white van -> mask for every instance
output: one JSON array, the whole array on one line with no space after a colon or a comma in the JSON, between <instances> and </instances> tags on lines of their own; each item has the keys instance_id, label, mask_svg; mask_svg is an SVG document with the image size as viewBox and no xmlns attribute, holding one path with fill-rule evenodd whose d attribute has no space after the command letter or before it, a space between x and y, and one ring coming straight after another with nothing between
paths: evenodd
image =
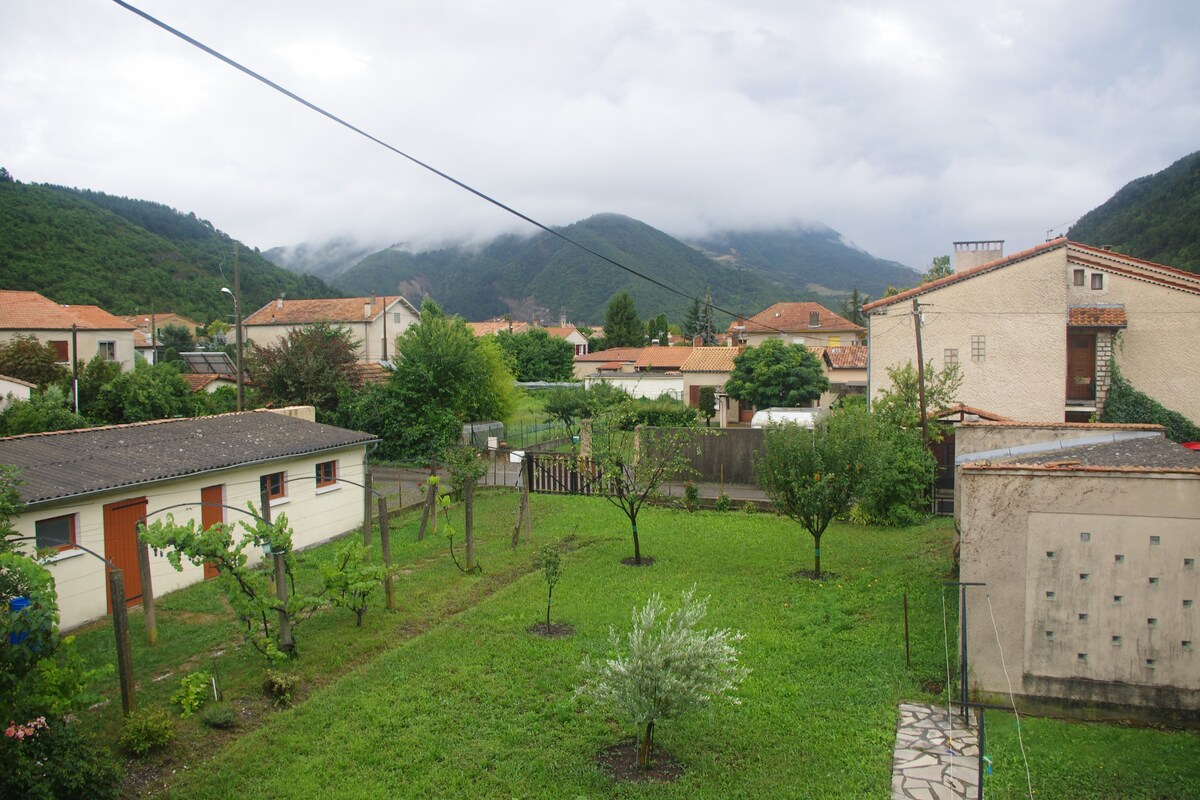
<instances>
[{"instance_id":1,"label":"white van","mask_svg":"<svg viewBox=\"0 0 1200 800\"><path fill-rule=\"evenodd\" d=\"M751 421L751 428L762 428L774 424L794 424L807 428L813 428L817 419L823 416L828 410L814 407L815 408L772 408L757 410L754 414Z\"/></svg>"}]
</instances>

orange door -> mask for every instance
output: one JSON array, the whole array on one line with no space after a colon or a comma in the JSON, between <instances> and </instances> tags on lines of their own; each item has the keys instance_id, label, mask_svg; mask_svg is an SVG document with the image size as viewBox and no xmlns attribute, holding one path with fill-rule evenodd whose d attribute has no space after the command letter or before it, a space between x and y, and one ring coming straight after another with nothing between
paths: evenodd
<instances>
[{"instance_id":1,"label":"orange door","mask_svg":"<svg viewBox=\"0 0 1200 800\"><path fill-rule=\"evenodd\" d=\"M207 531L212 525L224 521L224 508L220 506L224 503L224 484L201 488L201 501L202 505L201 518L202 527ZM205 580L216 577L218 573L216 567L209 562L205 562L203 576Z\"/></svg>"},{"instance_id":2,"label":"orange door","mask_svg":"<svg viewBox=\"0 0 1200 800\"><path fill-rule=\"evenodd\" d=\"M140 571L138 558L137 523L145 518L148 501L143 497L103 505L105 557L123 572L124 586L127 606L137 605L141 599ZM112 611L110 595L107 610Z\"/></svg>"}]
</instances>

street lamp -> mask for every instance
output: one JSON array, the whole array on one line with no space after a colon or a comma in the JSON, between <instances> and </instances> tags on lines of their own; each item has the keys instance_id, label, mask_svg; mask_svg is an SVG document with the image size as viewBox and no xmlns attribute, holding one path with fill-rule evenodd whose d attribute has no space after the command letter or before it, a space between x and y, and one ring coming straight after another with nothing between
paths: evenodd
<instances>
[{"instance_id":1,"label":"street lamp","mask_svg":"<svg viewBox=\"0 0 1200 800\"><path fill-rule=\"evenodd\" d=\"M243 363L243 343L242 322L239 299L237 295L227 287L222 287L220 291L230 296L234 303L236 334L236 363L237 411L242 411L244 406Z\"/></svg>"}]
</instances>

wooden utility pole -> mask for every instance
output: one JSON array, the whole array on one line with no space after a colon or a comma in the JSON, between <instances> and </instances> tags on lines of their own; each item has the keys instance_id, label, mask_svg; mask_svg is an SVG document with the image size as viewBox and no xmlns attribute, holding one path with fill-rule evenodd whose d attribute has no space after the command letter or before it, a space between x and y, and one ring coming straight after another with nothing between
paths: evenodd
<instances>
[{"instance_id":1,"label":"wooden utility pole","mask_svg":"<svg viewBox=\"0 0 1200 800\"><path fill-rule=\"evenodd\" d=\"M928 429L925 388L925 366L923 356L921 329L922 325L921 321L920 304L915 296L912 302L916 341L917 365L920 423L924 442L928 442Z\"/></svg>"},{"instance_id":2,"label":"wooden utility pole","mask_svg":"<svg viewBox=\"0 0 1200 800\"><path fill-rule=\"evenodd\" d=\"M78 415L80 413L79 400L79 381L77 332L78 330L76 323L72 323L71 365L72 367L72 385L73 405L74 413Z\"/></svg>"},{"instance_id":3,"label":"wooden utility pole","mask_svg":"<svg viewBox=\"0 0 1200 800\"><path fill-rule=\"evenodd\" d=\"M235 242L233 251L235 323L236 327L237 411L244 411L244 391L243 358L244 354L240 287L239 252L237 241Z\"/></svg>"}]
</instances>

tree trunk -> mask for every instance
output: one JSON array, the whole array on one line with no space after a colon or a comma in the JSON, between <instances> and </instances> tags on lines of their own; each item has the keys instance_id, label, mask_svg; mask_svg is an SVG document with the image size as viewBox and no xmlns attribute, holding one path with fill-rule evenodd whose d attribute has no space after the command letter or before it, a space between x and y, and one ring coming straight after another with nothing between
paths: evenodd
<instances>
[{"instance_id":1,"label":"tree trunk","mask_svg":"<svg viewBox=\"0 0 1200 800\"><path fill-rule=\"evenodd\" d=\"M551 607L553 586L549 587L547 604L546 627L546 632L549 636L551 628Z\"/></svg>"},{"instance_id":2,"label":"tree trunk","mask_svg":"<svg viewBox=\"0 0 1200 800\"><path fill-rule=\"evenodd\" d=\"M643 770L648 770L650 765L650 757L654 723L652 720L647 725L639 748L638 763L639 768Z\"/></svg>"},{"instance_id":3,"label":"tree trunk","mask_svg":"<svg viewBox=\"0 0 1200 800\"><path fill-rule=\"evenodd\" d=\"M635 564L639 566L642 564L640 552L640 547L636 521L631 523L633 540L635 551Z\"/></svg>"},{"instance_id":4,"label":"tree trunk","mask_svg":"<svg viewBox=\"0 0 1200 800\"><path fill-rule=\"evenodd\" d=\"M821 535L817 533L814 537L814 561L815 565L814 570L814 576L817 580L821 578L820 544Z\"/></svg>"}]
</instances>

